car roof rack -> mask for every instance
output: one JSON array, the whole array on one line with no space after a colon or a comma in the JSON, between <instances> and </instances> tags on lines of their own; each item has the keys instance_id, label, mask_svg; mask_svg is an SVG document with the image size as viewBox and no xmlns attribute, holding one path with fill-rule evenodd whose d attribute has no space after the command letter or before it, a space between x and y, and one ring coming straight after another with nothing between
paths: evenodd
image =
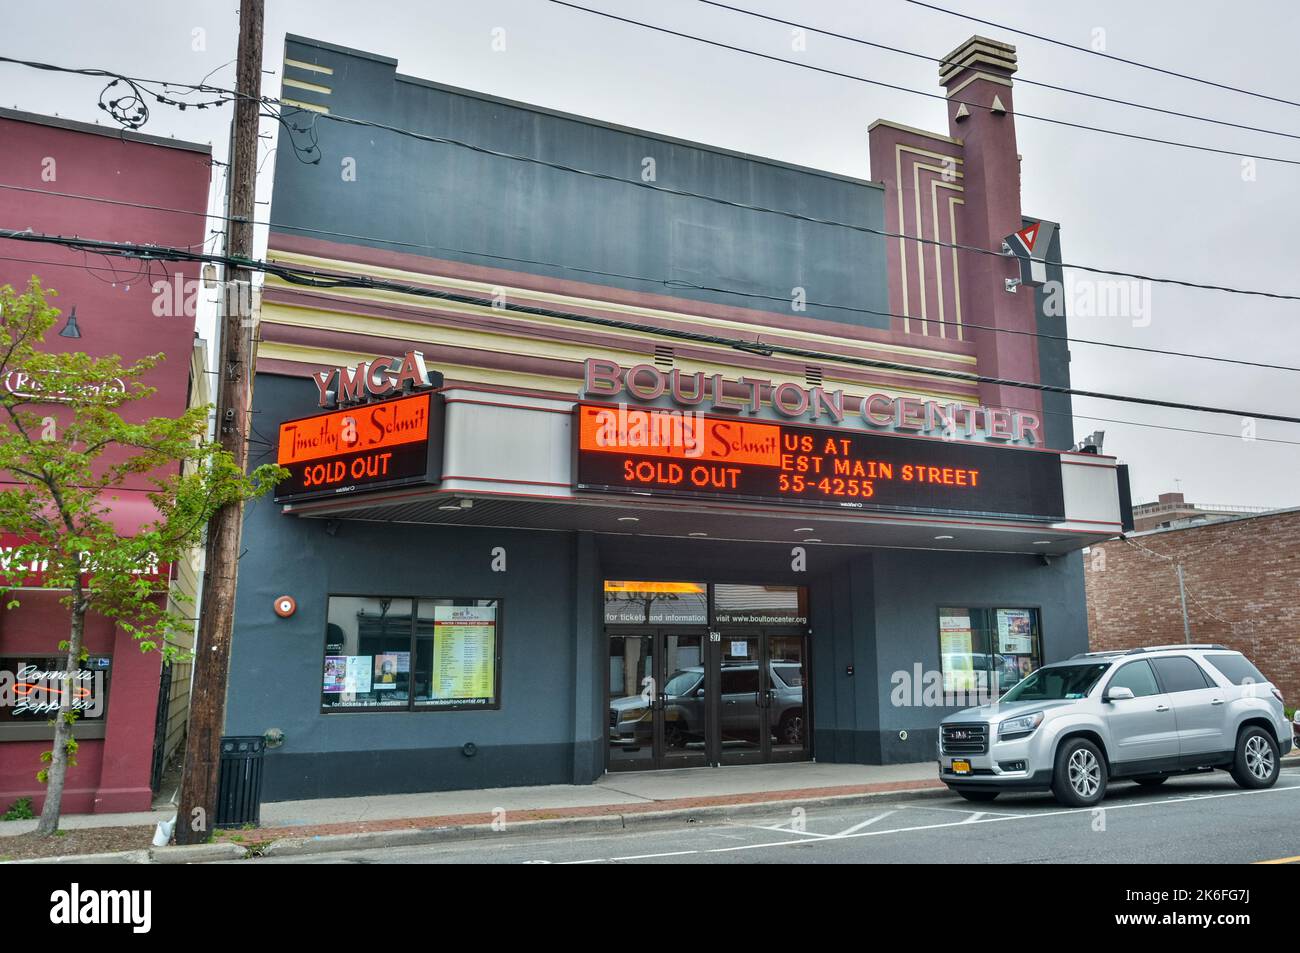
<instances>
[{"instance_id":1,"label":"car roof rack","mask_svg":"<svg viewBox=\"0 0 1300 953\"><path fill-rule=\"evenodd\" d=\"M1147 652L1189 650L1217 650L1232 651L1220 644L1198 643L1194 644L1182 643L1133 648L1124 654L1139 654Z\"/></svg>"},{"instance_id":2,"label":"car roof rack","mask_svg":"<svg viewBox=\"0 0 1300 953\"><path fill-rule=\"evenodd\" d=\"M1221 644L1198 643L1190 644L1174 644L1140 647L1124 650L1126 649L1103 650L1079 653L1071 656L1071 660L1076 659L1141 654L1149 652L1187 650L1206 650L1235 651Z\"/></svg>"}]
</instances>

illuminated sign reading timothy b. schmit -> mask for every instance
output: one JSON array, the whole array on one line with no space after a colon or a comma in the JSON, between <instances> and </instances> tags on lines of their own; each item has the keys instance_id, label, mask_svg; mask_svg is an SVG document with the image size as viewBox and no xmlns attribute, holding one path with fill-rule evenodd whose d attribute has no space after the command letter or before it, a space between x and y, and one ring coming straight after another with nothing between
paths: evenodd
<instances>
[{"instance_id":1,"label":"illuminated sign reading timothy b. schmit","mask_svg":"<svg viewBox=\"0 0 1300 953\"><path fill-rule=\"evenodd\" d=\"M413 396L367 404L302 419L286 421L280 425L277 463L290 471L290 477L276 487L276 502L282 502L406 484L436 482L441 451L441 397L423 392Z\"/></svg>"}]
</instances>

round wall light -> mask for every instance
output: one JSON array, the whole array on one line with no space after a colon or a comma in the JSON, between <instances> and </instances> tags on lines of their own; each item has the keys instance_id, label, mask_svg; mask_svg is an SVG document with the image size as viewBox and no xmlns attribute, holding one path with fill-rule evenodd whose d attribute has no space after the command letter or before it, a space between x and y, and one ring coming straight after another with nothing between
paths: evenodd
<instances>
[{"instance_id":1,"label":"round wall light","mask_svg":"<svg viewBox=\"0 0 1300 953\"><path fill-rule=\"evenodd\" d=\"M274 610L277 615L282 618L290 618L296 611L296 601L292 596L286 595L278 596L274 601Z\"/></svg>"}]
</instances>

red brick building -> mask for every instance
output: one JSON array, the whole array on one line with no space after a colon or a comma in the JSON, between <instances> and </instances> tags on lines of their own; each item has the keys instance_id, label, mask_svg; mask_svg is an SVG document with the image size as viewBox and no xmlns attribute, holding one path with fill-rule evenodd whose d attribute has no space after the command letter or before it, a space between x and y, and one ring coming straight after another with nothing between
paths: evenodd
<instances>
[{"instance_id":1,"label":"red brick building","mask_svg":"<svg viewBox=\"0 0 1300 953\"><path fill-rule=\"evenodd\" d=\"M1300 571L1300 508L1239 517L1206 524L1155 530L1092 546L1085 556L1089 638L1093 651L1184 641L1184 633L1177 567L1182 564L1191 641L1221 644L1248 654L1260 670L1282 690L1288 707L1300 702Z\"/></svg>"}]
</instances>

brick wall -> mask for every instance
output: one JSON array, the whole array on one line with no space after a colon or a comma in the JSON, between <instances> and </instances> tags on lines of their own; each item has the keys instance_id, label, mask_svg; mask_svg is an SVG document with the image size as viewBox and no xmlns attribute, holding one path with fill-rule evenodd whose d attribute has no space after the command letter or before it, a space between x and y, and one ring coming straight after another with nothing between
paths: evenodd
<instances>
[{"instance_id":1,"label":"brick wall","mask_svg":"<svg viewBox=\"0 0 1300 953\"><path fill-rule=\"evenodd\" d=\"M1289 707L1300 705L1300 510L1140 536L1128 541L1118 540L1092 547L1084 556L1090 645L1094 651L1183 641L1184 637L1175 562L1183 562L1192 642L1217 642L1245 653L1282 691Z\"/></svg>"}]
</instances>

